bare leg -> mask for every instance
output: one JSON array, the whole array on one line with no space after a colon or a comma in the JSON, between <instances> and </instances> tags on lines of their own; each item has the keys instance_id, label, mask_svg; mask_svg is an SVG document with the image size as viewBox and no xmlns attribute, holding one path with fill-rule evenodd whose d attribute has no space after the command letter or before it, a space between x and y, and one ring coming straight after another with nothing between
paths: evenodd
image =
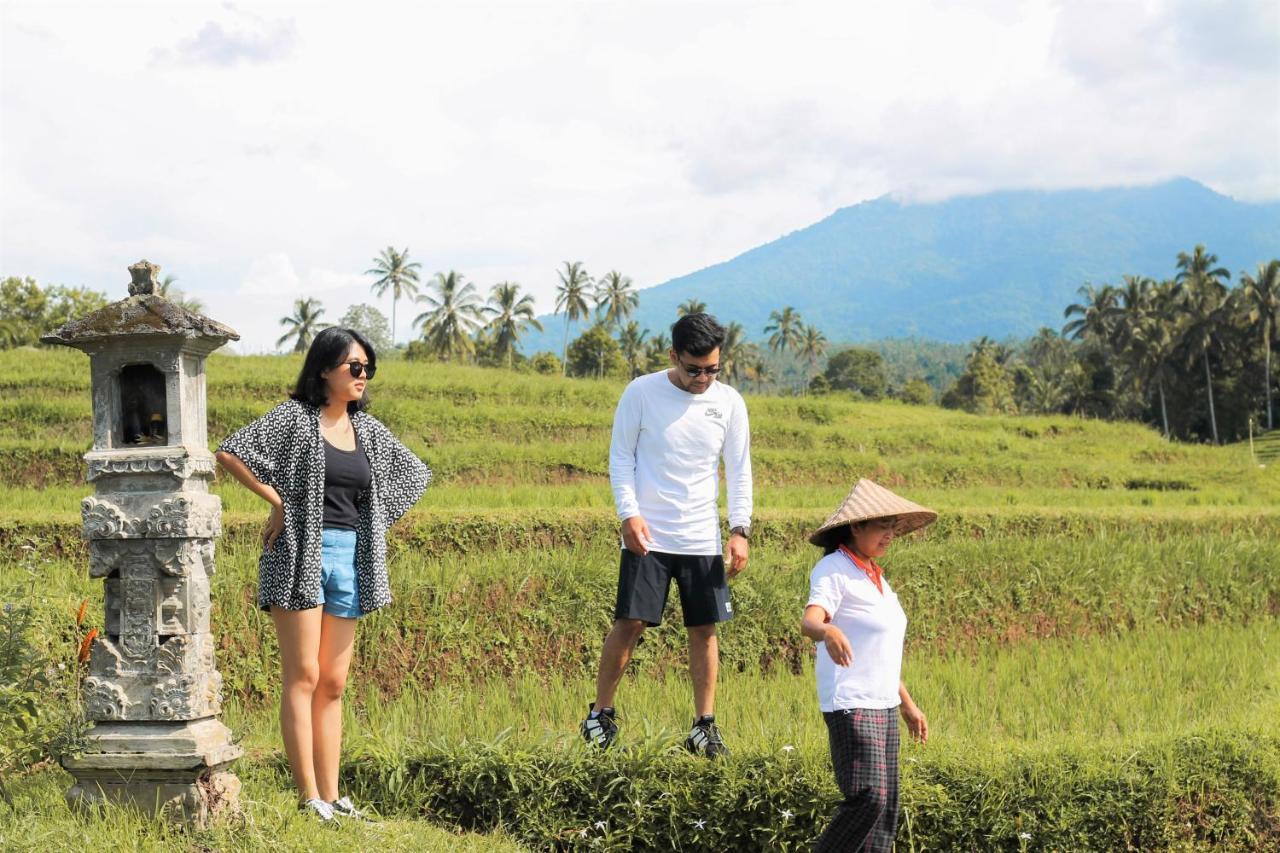
<instances>
[{"instance_id":1,"label":"bare leg","mask_svg":"<svg viewBox=\"0 0 1280 853\"><path fill-rule=\"evenodd\" d=\"M319 678L318 658L321 630L321 607L292 611L272 606L271 615L276 629L281 656L283 686L281 700L280 721L285 750L300 798L304 801L318 796L313 759L312 716L312 700Z\"/></svg>"},{"instance_id":2,"label":"bare leg","mask_svg":"<svg viewBox=\"0 0 1280 853\"><path fill-rule=\"evenodd\" d=\"M616 691L635 644L646 626L642 620L617 619L604 643L598 672L595 708L599 709L612 706Z\"/></svg>"},{"instance_id":3,"label":"bare leg","mask_svg":"<svg viewBox=\"0 0 1280 853\"><path fill-rule=\"evenodd\" d=\"M714 713L715 692L718 673L718 642L715 624L689 627L689 665L694 694L695 716L709 715Z\"/></svg>"},{"instance_id":4,"label":"bare leg","mask_svg":"<svg viewBox=\"0 0 1280 853\"><path fill-rule=\"evenodd\" d=\"M320 797L329 803L337 799L342 730L342 699L353 651L357 619L338 617L325 612L322 622L318 660L319 678L311 703L314 772Z\"/></svg>"}]
</instances>

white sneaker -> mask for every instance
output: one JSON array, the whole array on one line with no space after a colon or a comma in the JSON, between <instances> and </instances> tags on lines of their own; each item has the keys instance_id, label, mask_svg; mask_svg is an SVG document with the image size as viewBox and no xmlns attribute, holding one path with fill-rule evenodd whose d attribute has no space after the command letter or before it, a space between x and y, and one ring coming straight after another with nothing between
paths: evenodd
<instances>
[{"instance_id":1,"label":"white sneaker","mask_svg":"<svg viewBox=\"0 0 1280 853\"><path fill-rule=\"evenodd\" d=\"M328 804L335 815L341 818L348 818L363 821L370 821L371 819L367 814L355 807L350 798L345 796Z\"/></svg>"},{"instance_id":2,"label":"white sneaker","mask_svg":"<svg viewBox=\"0 0 1280 853\"><path fill-rule=\"evenodd\" d=\"M323 823L336 825L338 821L333 806L329 803L319 798L311 798L300 804L298 810Z\"/></svg>"}]
</instances>

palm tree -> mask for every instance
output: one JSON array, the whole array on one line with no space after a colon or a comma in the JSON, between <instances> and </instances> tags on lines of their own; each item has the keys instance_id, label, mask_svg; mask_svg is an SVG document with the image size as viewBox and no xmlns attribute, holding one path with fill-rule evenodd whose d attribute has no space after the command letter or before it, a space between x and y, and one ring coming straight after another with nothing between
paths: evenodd
<instances>
[{"instance_id":1,"label":"palm tree","mask_svg":"<svg viewBox=\"0 0 1280 853\"><path fill-rule=\"evenodd\" d=\"M649 369L658 369L669 360L670 341L665 333L660 333L648 339L645 354Z\"/></svg>"},{"instance_id":2,"label":"palm tree","mask_svg":"<svg viewBox=\"0 0 1280 853\"><path fill-rule=\"evenodd\" d=\"M1160 406L1163 431L1166 439L1170 438L1165 389L1166 379L1170 378L1170 370L1181 332L1176 317L1174 283L1167 281L1154 286L1149 293L1146 314L1137 323L1131 334L1128 344L1138 373L1148 383L1155 380Z\"/></svg>"},{"instance_id":3,"label":"palm tree","mask_svg":"<svg viewBox=\"0 0 1280 853\"><path fill-rule=\"evenodd\" d=\"M279 319L279 325L288 327L288 331L277 340L276 347L282 346L291 338L295 339L293 352L306 352L317 331L332 324L320 321L320 316L325 312L320 302L316 298L295 299L293 314Z\"/></svg>"},{"instance_id":4,"label":"palm tree","mask_svg":"<svg viewBox=\"0 0 1280 853\"><path fill-rule=\"evenodd\" d=\"M645 342L648 330L641 330L638 321L631 321L620 331L618 339L624 359L627 363L634 378L644 372L643 367L648 361L648 352Z\"/></svg>"},{"instance_id":5,"label":"palm tree","mask_svg":"<svg viewBox=\"0 0 1280 853\"><path fill-rule=\"evenodd\" d=\"M677 316L682 317L692 314L705 313L707 309L707 303L694 298L690 298L678 306L677 311Z\"/></svg>"},{"instance_id":6,"label":"palm tree","mask_svg":"<svg viewBox=\"0 0 1280 853\"><path fill-rule=\"evenodd\" d=\"M609 272L598 282L594 298L606 326L616 326L621 329L622 322L630 317L638 305L639 298L633 287L631 279L614 270Z\"/></svg>"},{"instance_id":7,"label":"palm tree","mask_svg":"<svg viewBox=\"0 0 1280 853\"><path fill-rule=\"evenodd\" d=\"M561 362L563 376L567 355L567 340L570 323L585 317L589 312L586 299L592 280L579 261L572 262L564 261L564 270L556 270L560 280L556 293L555 313L564 313L566 318Z\"/></svg>"},{"instance_id":8,"label":"palm tree","mask_svg":"<svg viewBox=\"0 0 1280 853\"><path fill-rule=\"evenodd\" d=\"M199 314L205 310L202 301L189 296L182 290L174 286L178 278L171 274L167 274L158 284L157 291L158 295L192 313Z\"/></svg>"},{"instance_id":9,"label":"palm tree","mask_svg":"<svg viewBox=\"0 0 1280 853\"><path fill-rule=\"evenodd\" d=\"M750 380L755 391L760 391L773 381L774 377L773 369L770 363L758 350L754 357L747 361L743 373L745 378Z\"/></svg>"},{"instance_id":10,"label":"palm tree","mask_svg":"<svg viewBox=\"0 0 1280 853\"><path fill-rule=\"evenodd\" d=\"M1256 276L1241 273L1242 296L1247 307L1247 318L1249 323L1259 325L1262 336L1264 349L1264 380L1268 430L1274 429L1271 387L1271 343L1280 320L1280 260L1272 260L1265 264L1259 263Z\"/></svg>"},{"instance_id":11,"label":"palm tree","mask_svg":"<svg viewBox=\"0 0 1280 853\"><path fill-rule=\"evenodd\" d=\"M771 351L784 353L795 350L800 344L802 335L801 330L802 322L799 315L792 306L787 306L781 312L774 310L770 315L770 325L766 326L763 331L770 335L768 342Z\"/></svg>"},{"instance_id":12,"label":"palm tree","mask_svg":"<svg viewBox=\"0 0 1280 853\"><path fill-rule=\"evenodd\" d=\"M719 363L722 369L721 376L726 382L732 382L740 372L740 362L746 351L751 345L746 341L745 330L741 323L731 322L726 328L724 341L720 348Z\"/></svg>"},{"instance_id":13,"label":"palm tree","mask_svg":"<svg viewBox=\"0 0 1280 853\"><path fill-rule=\"evenodd\" d=\"M801 338L797 348L800 356L807 362L809 369L806 374L806 381L810 380L818 362L826 352L827 340L822 332L812 325L802 325L801 330Z\"/></svg>"},{"instance_id":14,"label":"palm tree","mask_svg":"<svg viewBox=\"0 0 1280 853\"><path fill-rule=\"evenodd\" d=\"M500 357L505 356L508 368L512 366L514 352L523 331L531 326L542 332L542 327L535 314L533 296L520 294L520 285L512 282L501 282L493 286L488 303L482 311L493 316L488 325L495 335L495 348Z\"/></svg>"},{"instance_id":15,"label":"palm tree","mask_svg":"<svg viewBox=\"0 0 1280 853\"><path fill-rule=\"evenodd\" d=\"M451 270L447 273L437 272L428 285L434 292L421 294L415 300L429 308L413 320L413 326L422 326L424 339L432 352L447 361L455 356L466 357L474 353L475 343L471 335L484 321L475 284L465 282L463 275Z\"/></svg>"},{"instance_id":16,"label":"palm tree","mask_svg":"<svg viewBox=\"0 0 1280 853\"><path fill-rule=\"evenodd\" d=\"M1063 335L1076 341L1088 335L1105 344L1109 341L1117 311L1118 291L1110 285L1104 285L1099 289L1088 283L1077 291L1084 298L1083 302L1069 305L1064 312L1064 318L1080 315L1075 319L1065 324L1062 330Z\"/></svg>"},{"instance_id":17,"label":"palm tree","mask_svg":"<svg viewBox=\"0 0 1280 853\"><path fill-rule=\"evenodd\" d=\"M407 247L402 251L397 251L394 247L388 246L373 260L374 266L364 274L379 276L370 287L376 296L381 297L387 290L391 291L393 303L391 317L392 347L395 345L396 315L396 305L399 299L404 297L413 298L418 294L420 262L408 262L409 251Z\"/></svg>"},{"instance_id":18,"label":"palm tree","mask_svg":"<svg viewBox=\"0 0 1280 853\"><path fill-rule=\"evenodd\" d=\"M1177 263L1179 271L1175 278L1180 305L1184 310L1186 321L1183 342L1187 347L1187 365L1193 364L1197 357L1203 359L1213 442L1219 444L1209 358L1215 336L1223 325L1228 304L1228 291L1224 282L1230 279L1230 272L1222 267L1215 267L1217 256L1206 252L1204 245L1197 245L1192 254L1179 252Z\"/></svg>"}]
</instances>

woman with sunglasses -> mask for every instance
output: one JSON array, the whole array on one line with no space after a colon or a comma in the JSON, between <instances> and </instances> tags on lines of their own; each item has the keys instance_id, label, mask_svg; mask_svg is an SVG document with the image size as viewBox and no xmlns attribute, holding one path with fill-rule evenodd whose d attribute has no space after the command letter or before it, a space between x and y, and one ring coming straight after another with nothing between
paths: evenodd
<instances>
[{"instance_id":1,"label":"woman with sunglasses","mask_svg":"<svg viewBox=\"0 0 1280 853\"><path fill-rule=\"evenodd\" d=\"M291 398L227 438L215 454L221 466L244 486L270 503L271 512L262 534L263 550L259 563L258 605L271 614L279 642L283 678L280 719L285 749L300 798L300 809L321 821L365 817L337 788L341 740L342 698L352 654L357 618L391 603L386 566L386 530L420 498L431 480L431 470L367 412L366 388L376 372L376 355L370 343L356 330L332 327L322 330L310 345Z\"/></svg>"}]
</instances>

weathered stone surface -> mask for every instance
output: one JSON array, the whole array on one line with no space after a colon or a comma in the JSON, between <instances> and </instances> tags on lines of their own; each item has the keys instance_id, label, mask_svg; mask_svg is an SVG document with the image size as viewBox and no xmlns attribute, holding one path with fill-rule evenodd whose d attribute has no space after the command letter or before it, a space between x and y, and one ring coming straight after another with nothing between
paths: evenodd
<instances>
[{"instance_id":1,"label":"weathered stone surface","mask_svg":"<svg viewBox=\"0 0 1280 853\"><path fill-rule=\"evenodd\" d=\"M216 495L196 493L162 497L150 493L130 494L116 492L103 497L91 497L81 500L85 539L153 538L170 537L210 538L220 535L220 500Z\"/></svg>"},{"instance_id":2,"label":"weathered stone surface","mask_svg":"<svg viewBox=\"0 0 1280 853\"><path fill-rule=\"evenodd\" d=\"M91 720L192 720L216 714L221 710L222 677L214 665L214 640L211 634L184 634L167 638L163 643L157 643L154 636L149 638L150 646L137 655L109 636L96 641L91 654L89 674L84 683L83 694L86 716Z\"/></svg>"},{"instance_id":3,"label":"weathered stone surface","mask_svg":"<svg viewBox=\"0 0 1280 853\"><path fill-rule=\"evenodd\" d=\"M106 577L116 574L127 576L159 572L171 576L211 576L216 570L213 541L207 538L191 539L169 539L113 540L102 539L89 541L91 577Z\"/></svg>"},{"instance_id":4,"label":"weathered stone surface","mask_svg":"<svg viewBox=\"0 0 1280 853\"><path fill-rule=\"evenodd\" d=\"M225 767L243 753L215 716L220 710L222 679L215 666L210 620L209 576L215 571L213 539L220 534L220 500L209 492L215 462L207 446L205 357L236 334L226 326L189 312L154 294L156 266L145 261L132 265L131 297L69 324L43 340L79 348L90 356L95 445L85 458L95 495L82 501L83 532L90 545L90 575L104 579L106 632L95 641L81 695L87 718L95 722L83 755L62 762L78 781L66 795L73 806L86 807L105 801L125 802L149 813L162 812L184 822L202 824L212 815L234 807L240 783Z\"/></svg>"},{"instance_id":5,"label":"weathered stone surface","mask_svg":"<svg viewBox=\"0 0 1280 853\"><path fill-rule=\"evenodd\" d=\"M90 452L84 456L88 467L86 478L88 482L94 482L102 478L118 475L153 474L167 475L178 480L184 480L202 475L208 478L213 476L216 464L213 454L208 452L191 451L184 447L165 447L161 447L102 452Z\"/></svg>"},{"instance_id":6,"label":"weathered stone surface","mask_svg":"<svg viewBox=\"0 0 1280 853\"><path fill-rule=\"evenodd\" d=\"M209 318L192 312L155 294L155 273L161 268L144 260L131 266L130 296L82 318L69 322L55 332L42 337L42 342L68 345L113 338L161 335L175 335L216 339L220 345L228 340L238 340L239 336L233 329Z\"/></svg>"},{"instance_id":7,"label":"weathered stone surface","mask_svg":"<svg viewBox=\"0 0 1280 853\"><path fill-rule=\"evenodd\" d=\"M229 729L215 718L204 718L196 721L180 722L101 722L94 727L94 737L84 755L104 754L123 756L136 753L199 755L206 756L208 764L218 763L229 749L238 756L241 748L231 743Z\"/></svg>"}]
</instances>

